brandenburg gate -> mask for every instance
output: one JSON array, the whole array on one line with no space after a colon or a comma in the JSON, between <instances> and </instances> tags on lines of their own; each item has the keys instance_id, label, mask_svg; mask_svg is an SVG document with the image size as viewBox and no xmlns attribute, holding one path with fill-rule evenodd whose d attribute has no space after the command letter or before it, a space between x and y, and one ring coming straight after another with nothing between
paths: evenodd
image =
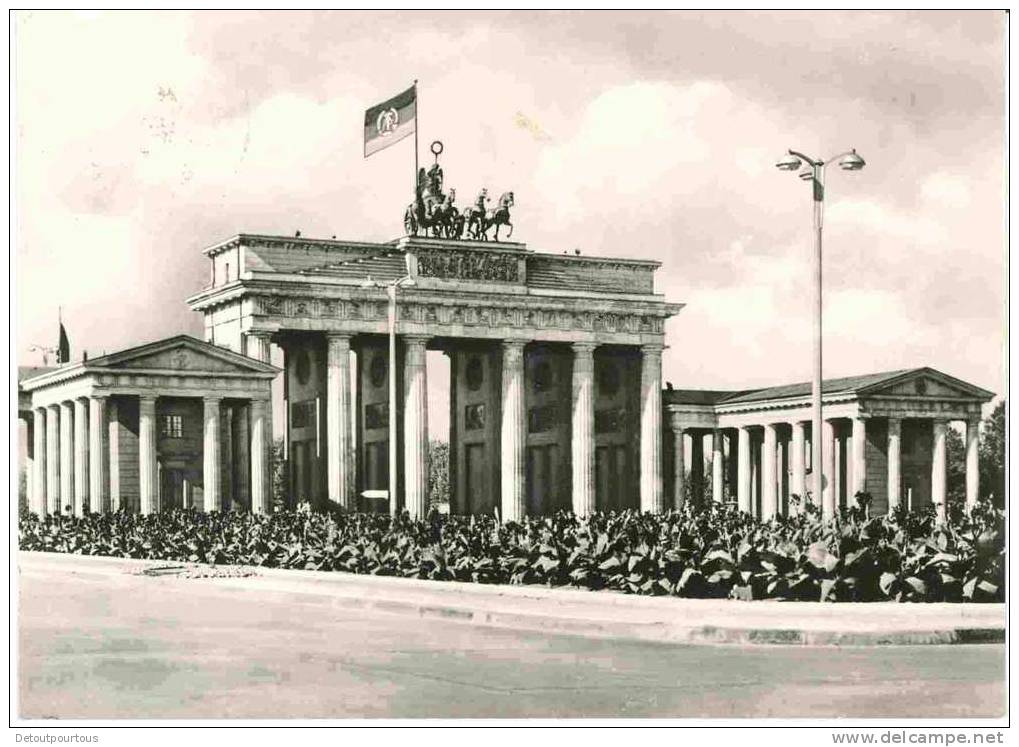
<instances>
[{"instance_id":1,"label":"brandenburg gate","mask_svg":"<svg viewBox=\"0 0 1019 747\"><path fill-rule=\"evenodd\" d=\"M655 292L654 274L660 262L535 252L521 243L407 236L387 244L241 234L206 249L211 274L207 287L187 301L205 317L205 340L268 363L271 343L282 348L284 360L285 437L293 500L354 510L367 508L363 492L388 489L389 420L388 285L403 281L396 295L397 452L401 458L396 503L417 518L428 509L428 414L426 350L441 351L450 358L450 510L457 513L498 513L506 521L568 508L579 514L629 508L660 512L673 504L664 494L662 456L663 413L661 364L665 320L682 308Z\"/></svg>"}]
</instances>

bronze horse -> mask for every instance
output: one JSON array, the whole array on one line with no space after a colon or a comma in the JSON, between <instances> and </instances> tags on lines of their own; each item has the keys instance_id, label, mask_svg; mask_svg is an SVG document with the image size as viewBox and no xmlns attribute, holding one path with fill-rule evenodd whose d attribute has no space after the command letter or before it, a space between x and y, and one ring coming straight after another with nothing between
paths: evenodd
<instances>
[{"instance_id":1,"label":"bronze horse","mask_svg":"<svg viewBox=\"0 0 1019 747\"><path fill-rule=\"evenodd\" d=\"M495 228L494 240L499 242L499 232L501 227L506 225L509 229L508 238L512 235L513 227L511 222L509 209L514 205L514 195L512 191L504 193L500 196L496 207L490 210L485 209L484 204L487 200L487 190L483 189L473 206L464 211L465 231L465 238L477 240L489 240L488 232L491 228Z\"/></svg>"},{"instance_id":2,"label":"bronze horse","mask_svg":"<svg viewBox=\"0 0 1019 747\"><path fill-rule=\"evenodd\" d=\"M514 193L510 191L500 195L497 207L493 209L485 219L482 234L485 239L488 239L487 233L493 226L495 229L494 240L499 242L499 231L501 226L507 226L509 231L506 237L508 239L512 236L513 226L510 220L510 214L509 210L514 204Z\"/></svg>"}]
</instances>

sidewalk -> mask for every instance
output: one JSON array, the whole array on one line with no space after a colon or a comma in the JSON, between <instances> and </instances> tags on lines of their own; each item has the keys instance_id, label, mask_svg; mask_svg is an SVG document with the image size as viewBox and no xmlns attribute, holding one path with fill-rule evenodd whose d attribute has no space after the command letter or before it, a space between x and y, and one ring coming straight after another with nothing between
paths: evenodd
<instances>
[{"instance_id":1,"label":"sidewalk","mask_svg":"<svg viewBox=\"0 0 1019 747\"><path fill-rule=\"evenodd\" d=\"M19 551L17 561L21 583L50 574L102 576L151 575L172 583L209 585L292 596L302 604L365 609L515 629L593 637L609 637L669 643L824 645L901 645L1005 642L1006 612L1004 604L805 603L764 601L707 600L633 596L616 593L526 586L498 586L357 575L341 573L226 566L215 567L196 564Z\"/></svg>"}]
</instances>

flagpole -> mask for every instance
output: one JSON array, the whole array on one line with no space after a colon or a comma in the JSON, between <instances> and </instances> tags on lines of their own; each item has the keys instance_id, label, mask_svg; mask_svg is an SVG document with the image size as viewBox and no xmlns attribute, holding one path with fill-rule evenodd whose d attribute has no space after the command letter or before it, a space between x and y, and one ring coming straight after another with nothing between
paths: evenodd
<instances>
[{"instance_id":1,"label":"flagpole","mask_svg":"<svg viewBox=\"0 0 1019 747\"><path fill-rule=\"evenodd\" d=\"M419 163L418 156L418 132L420 119L420 115L419 99L417 89L418 80L414 79L415 107L415 121L414 144L415 148L414 185L414 194L416 199L418 184Z\"/></svg>"}]
</instances>

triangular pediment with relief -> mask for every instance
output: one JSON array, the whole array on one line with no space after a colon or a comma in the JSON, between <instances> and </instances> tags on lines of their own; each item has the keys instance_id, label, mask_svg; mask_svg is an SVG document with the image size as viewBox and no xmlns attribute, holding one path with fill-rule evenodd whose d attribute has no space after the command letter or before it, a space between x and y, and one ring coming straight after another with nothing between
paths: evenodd
<instances>
[{"instance_id":1,"label":"triangular pediment with relief","mask_svg":"<svg viewBox=\"0 0 1019 747\"><path fill-rule=\"evenodd\" d=\"M891 381L874 384L858 392L870 396L911 397L920 397L932 399L975 399L986 401L993 397L993 393L971 384L954 378L932 369L920 369L897 378Z\"/></svg>"},{"instance_id":2,"label":"triangular pediment with relief","mask_svg":"<svg viewBox=\"0 0 1019 747\"><path fill-rule=\"evenodd\" d=\"M90 361L91 366L121 370L148 370L240 374L262 374L275 371L275 367L188 336L179 336L117 353Z\"/></svg>"}]
</instances>

